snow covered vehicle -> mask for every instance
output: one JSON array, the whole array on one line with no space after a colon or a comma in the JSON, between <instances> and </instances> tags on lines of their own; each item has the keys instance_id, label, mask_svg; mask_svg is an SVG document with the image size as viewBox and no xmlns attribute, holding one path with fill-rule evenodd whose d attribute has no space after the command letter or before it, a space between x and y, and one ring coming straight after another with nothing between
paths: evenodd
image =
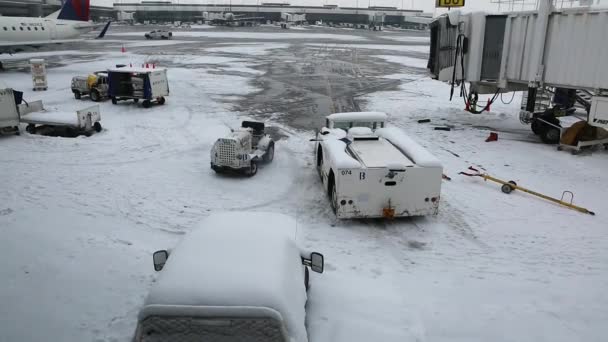
<instances>
[{"instance_id":1,"label":"snow covered vehicle","mask_svg":"<svg viewBox=\"0 0 608 342\"><path fill-rule=\"evenodd\" d=\"M128 100L133 100L136 104L139 100L143 100L142 104L144 108L149 108L154 102L162 106L165 102L165 96L169 96L169 88L166 69L162 68L147 68L122 67L108 70L108 93L114 105L119 101Z\"/></svg>"},{"instance_id":2,"label":"snow covered vehicle","mask_svg":"<svg viewBox=\"0 0 608 342\"><path fill-rule=\"evenodd\" d=\"M436 214L438 210L443 169L439 160L397 128L386 127L387 114L379 112L333 113L326 118L326 127L321 129L316 138L316 165L324 186L330 198L332 207L338 218L387 218Z\"/></svg>"},{"instance_id":3,"label":"snow covered vehicle","mask_svg":"<svg viewBox=\"0 0 608 342\"><path fill-rule=\"evenodd\" d=\"M31 134L35 134L40 133L48 135L76 136L82 134L89 136L94 132L99 132L103 129L100 122L101 118L99 104L79 110L74 113L70 111L49 111L45 110L41 100L37 100L26 104L20 104L18 108L20 115L20 121L27 124L26 131Z\"/></svg>"},{"instance_id":4,"label":"snow covered vehicle","mask_svg":"<svg viewBox=\"0 0 608 342\"><path fill-rule=\"evenodd\" d=\"M19 101L20 103L23 92L17 92L10 88L5 89L0 89L0 135L5 134L13 134L20 135L19 126L20 119L17 107Z\"/></svg>"},{"instance_id":5,"label":"snow covered vehicle","mask_svg":"<svg viewBox=\"0 0 608 342\"><path fill-rule=\"evenodd\" d=\"M139 314L134 342L159 341L219 341L228 342L253 341L308 342L305 324L307 293L309 278L308 268L319 273L323 273L324 259L322 254L300 250L293 239L297 223L290 217L280 214L253 212L228 212L210 215L202 223L200 227L190 233L170 252L166 250L156 251L153 256L155 271L162 271L150 291Z\"/></svg>"},{"instance_id":6,"label":"snow covered vehicle","mask_svg":"<svg viewBox=\"0 0 608 342\"><path fill-rule=\"evenodd\" d=\"M97 102L108 97L108 76L107 72L96 72L87 76L76 76L71 79L71 88L75 98L80 100L83 95L88 95L92 101Z\"/></svg>"},{"instance_id":7,"label":"snow covered vehicle","mask_svg":"<svg viewBox=\"0 0 608 342\"><path fill-rule=\"evenodd\" d=\"M265 127L263 122L243 121L240 128L232 131L229 137L218 139L215 143L211 150L211 168L218 173L228 171L243 173L247 175L252 176L256 174L258 169L258 163L262 162L271 163L274 157L274 142L269 135L265 133Z\"/></svg>"},{"instance_id":8,"label":"snow covered vehicle","mask_svg":"<svg viewBox=\"0 0 608 342\"><path fill-rule=\"evenodd\" d=\"M171 39L172 37L172 32L167 30L153 30L153 31L146 33L145 34L145 38L150 40L151 39Z\"/></svg>"}]
</instances>

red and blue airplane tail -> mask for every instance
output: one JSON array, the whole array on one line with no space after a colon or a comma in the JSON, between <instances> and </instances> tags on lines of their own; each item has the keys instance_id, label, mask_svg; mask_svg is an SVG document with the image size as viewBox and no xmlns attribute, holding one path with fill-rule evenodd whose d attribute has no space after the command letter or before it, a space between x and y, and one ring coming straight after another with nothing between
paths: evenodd
<instances>
[{"instance_id":1,"label":"red and blue airplane tail","mask_svg":"<svg viewBox=\"0 0 608 342\"><path fill-rule=\"evenodd\" d=\"M65 20L84 21L89 21L90 15L90 0L64 0L62 7L58 15L57 19Z\"/></svg>"}]
</instances>

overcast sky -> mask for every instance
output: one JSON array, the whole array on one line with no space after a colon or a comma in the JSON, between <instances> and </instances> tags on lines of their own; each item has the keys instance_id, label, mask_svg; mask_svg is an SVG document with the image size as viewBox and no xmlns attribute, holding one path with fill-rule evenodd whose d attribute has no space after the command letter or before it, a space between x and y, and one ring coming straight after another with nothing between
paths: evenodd
<instances>
[{"instance_id":1,"label":"overcast sky","mask_svg":"<svg viewBox=\"0 0 608 342\"><path fill-rule=\"evenodd\" d=\"M420 9L426 12L433 12L434 8L435 0L259 0L259 3L266 2L287 2L293 5L313 5L334 4L345 7L353 6L366 7L371 4L371 6L386 6L410 9ZM498 10L497 0L466 0L466 5L465 9L472 10L489 10L494 11ZM173 2L180 3L192 3L225 4L231 0L173 0ZM92 4L97 5L112 6L113 2L124 3L140 2L140 0L91 0ZM232 0L232 4L256 4L258 0ZM608 0L591 0L595 3L599 3L603 5L608 4ZM531 4L535 4L537 0L523 0ZM520 10L522 5L517 5L515 9ZM564 0L563 3L569 3L570 0ZM504 4L501 9L506 10ZM508 0L502 0L505 4ZM515 0L518 4L521 0ZM562 1L558 0L559 4Z\"/></svg>"}]
</instances>

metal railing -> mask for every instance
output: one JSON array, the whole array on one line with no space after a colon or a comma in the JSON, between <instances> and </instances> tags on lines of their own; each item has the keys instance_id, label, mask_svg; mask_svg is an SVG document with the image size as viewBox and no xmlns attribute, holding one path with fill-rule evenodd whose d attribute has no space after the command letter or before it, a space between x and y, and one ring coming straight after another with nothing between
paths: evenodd
<instances>
[{"instance_id":1,"label":"metal railing","mask_svg":"<svg viewBox=\"0 0 608 342\"><path fill-rule=\"evenodd\" d=\"M497 4L499 13L500 12L529 11L538 9L539 3L547 0L490 0L490 3ZM587 7L595 5L604 5L608 6L608 0L551 0L554 8L557 9L579 7Z\"/></svg>"}]
</instances>

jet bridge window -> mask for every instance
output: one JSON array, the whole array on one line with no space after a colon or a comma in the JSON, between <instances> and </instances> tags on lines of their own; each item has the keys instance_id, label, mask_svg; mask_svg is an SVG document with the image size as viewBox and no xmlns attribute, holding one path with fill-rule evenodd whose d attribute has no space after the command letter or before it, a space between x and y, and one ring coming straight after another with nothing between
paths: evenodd
<instances>
[{"instance_id":1,"label":"jet bridge window","mask_svg":"<svg viewBox=\"0 0 608 342\"><path fill-rule=\"evenodd\" d=\"M28 31L31 31L31 27L27 27Z\"/></svg>"},{"instance_id":2,"label":"jet bridge window","mask_svg":"<svg viewBox=\"0 0 608 342\"><path fill-rule=\"evenodd\" d=\"M37 31L39 29L36 27L33 28Z\"/></svg>"},{"instance_id":3,"label":"jet bridge window","mask_svg":"<svg viewBox=\"0 0 608 342\"><path fill-rule=\"evenodd\" d=\"M25 29L22 27L20 27L20 30L23 31Z\"/></svg>"},{"instance_id":4,"label":"jet bridge window","mask_svg":"<svg viewBox=\"0 0 608 342\"><path fill-rule=\"evenodd\" d=\"M44 31L46 29L44 27L40 27L42 28L40 29Z\"/></svg>"},{"instance_id":5,"label":"jet bridge window","mask_svg":"<svg viewBox=\"0 0 608 342\"><path fill-rule=\"evenodd\" d=\"M13 26L12 29L14 31L16 31L16 27Z\"/></svg>"},{"instance_id":6,"label":"jet bridge window","mask_svg":"<svg viewBox=\"0 0 608 342\"><path fill-rule=\"evenodd\" d=\"M8 31L8 28L7 27L3 27L4 30L7 31Z\"/></svg>"}]
</instances>

